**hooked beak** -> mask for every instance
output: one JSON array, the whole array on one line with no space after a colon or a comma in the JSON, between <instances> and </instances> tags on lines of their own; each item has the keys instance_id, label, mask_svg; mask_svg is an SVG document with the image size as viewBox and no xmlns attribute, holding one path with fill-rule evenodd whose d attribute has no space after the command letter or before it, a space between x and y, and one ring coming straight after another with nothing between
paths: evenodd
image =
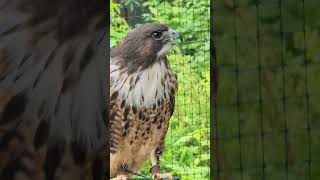
<instances>
[{"instance_id":1,"label":"hooked beak","mask_svg":"<svg viewBox=\"0 0 320 180\"><path fill-rule=\"evenodd\" d=\"M159 57L157 58L165 56L171 48L172 47L180 44L177 42L170 41L172 40L180 37L180 33L179 33L174 30L170 28L169 28L167 32L166 33L166 38L164 40L164 45L163 45L161 50L157 53L157 57Z\"/></svg>"},{"instance_id":2,"label":"hooked beak","mask_svg":"<svg viewBox=\"0 0 320 180\"><path fill-rule=\"evenodd\" d=\"M181 36L180 33L179 33L176 31L170 28L168 31L169 33L169 35L168 35L170 39L175 39L180 37ZM180 43L176 42L169 42L173 45L177 45Z\"/></svg>"},{"instance_id":3,"label":"hooked beak","mask_svg":"<svg viewBox=\"0 0 320 180\"><path fill-rule=\"evenodd\" d=\"M169 29L169 37L173 39L175 38L179 38L180 37L180 33L179 33L172 29Z\"/></svg>"}]
</instances>

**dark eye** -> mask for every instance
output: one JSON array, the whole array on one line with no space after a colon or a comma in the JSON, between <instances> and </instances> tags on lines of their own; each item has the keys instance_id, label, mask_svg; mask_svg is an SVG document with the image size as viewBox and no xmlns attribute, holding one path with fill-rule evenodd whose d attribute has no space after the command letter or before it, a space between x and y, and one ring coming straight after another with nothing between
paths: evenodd
<instances>
[{"instance_id":1,"label":"dark eye","mask_svg":"<svg viewBox=\"0 0 320 180\"><path fill-rule=\"evenodd\" d=\"M155 40L159 40L162 39L163 33L161 31L157 31L153 33L152 36Z\"/></svg>"}]
</instances>

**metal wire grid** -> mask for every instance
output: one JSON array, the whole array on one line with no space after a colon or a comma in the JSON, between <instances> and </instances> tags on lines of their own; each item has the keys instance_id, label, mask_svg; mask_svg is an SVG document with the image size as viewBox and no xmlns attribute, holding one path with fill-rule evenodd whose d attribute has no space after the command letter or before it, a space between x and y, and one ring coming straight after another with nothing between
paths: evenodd
<instances>
[{"instance_id":1,"label":"metal wire grid","mask_svg":"<svg viewBox=\"0 0 320 180\"><path fill-rule=\"evenodd\" d=\"M268 1L258 0L254 1L238 0L216 2L215 22L217 51L217 60L219 76L218 94L215 108L214 135L213 142L215 146L215 150L213 179L229 179L233 180L260 179L277 179L281 180L290 179L320 179L319 169L320 165L319 160L320 147L319 134L319 86L317 82L320 73L319 56L311 56L309 46L313 32L312 25L308 24L306 15L312 4L312 0L274 0Z\"/></svg>"},{"instance_id":2,"label":"metal wire grid","mask_svg":"<svg viewBox=\"0 0 320 180\"><path fill-rule=\"evenodd\" d=\"M178 75L179 85L179 90L176 99L175 112L171 120L165 147L165 158L162 158L161 167L164 171L173 172L183 179L187 180L191 179L202 180L210 178L210 157L201 158L202 154L210 155L210 145L209 141L210 137L210 81L204 77L199 78L200 74L209 74L210 70L210 53L209 49L210 37L210 30L209 26L210 16L210 6L200 9L207 14L201 21L195 21L191 22L183 18L178 20L175 25L167 22L160 22L167 24L173 28L182 27L192 27L193 31L185 32L182 35L183 40L180 44L179 51L181 54L177 56L173 53L169 56L170 65ZM131 27L133 28L138 24L143 24L147 22L143 14L146 13L150 14L148 7L140 5L136 5L129 7L122 4L121 13ZM193 13L193 9L184 12L180 11L174 11L163 6L173 1L161 1L160 16L180 17L187 16ZM200 47L199 52L189 52L187 46L191 44ZM149 167L147 164L145 168L141 173L147 176ZM188 1L184 0L179 2L179 6L184 6ZM183 141L183 136L187 142L183 144L176 143ZM198 28L205 23L209 25L203 28ZM178 160L185 158L190 159L185 162ZM193 38L196 33L201 35L197 38ZM192 80L194 76L199 81ZM202 166L198 168L191 168L194 166ZM191 57L197 54L198 58ZM183 57L183 55L188 55L188 58ZM203 165L199 165L199 160ZM184 132L180 132L182 128Z\"/></svg>"}]
</instances>

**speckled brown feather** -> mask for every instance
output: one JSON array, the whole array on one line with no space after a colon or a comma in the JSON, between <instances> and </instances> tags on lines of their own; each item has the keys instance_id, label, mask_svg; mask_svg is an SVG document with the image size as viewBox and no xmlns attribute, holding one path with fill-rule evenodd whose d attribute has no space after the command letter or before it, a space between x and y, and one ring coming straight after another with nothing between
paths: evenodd
<instances>
[{"instance_id":1,"label":"speckled brown feather","mask_svg":"<svg viewBox=\"0 0 320 180\"><path fill-rule=\"evenodd\" d=\"M130 32L124 40L117 46L111 50L110 69L110 163L110 172L111 178L120 179L124 177L131 177L133 172L139 172L141 167L147 160L151 161L152 166L157 166L159 159L163 152L165 137L169 126L169 122L174 110L174 104L175 98L178 88L177 76L171 69L168 60L165 56L172 44L168 40L175 32L165 24L146 24L136 28ZM153 32L162 32L162 38L153 38ZM153 175L161 175L155 171Z\"/></svg>"},{"instance_id":2,"label":"speckled brown feather","mask_svg":"<svg viewBox=\"0 0 320 180\"><path fill-rule=\"evenodd\" d=\"M150 159L149 154L156 150L158 152L158 156L162 156L163 147L166 134L169 124L169 120L173 112L174 104L174 97L177 90L177 81L175 76L171 76L171 79L174 91L165 98L158 102L155 102L153 106L148 108L143 107L127 106L125 102L126 100L118 96L116 96L117 92L111 89L110 93L111 97L111 116L110 120L111 128L111 140L110 149L112 154L111 157L111 165L110 169L111 177L114 177L119 174L131 175L127 172L124 172L123 168L128 166L131 170L138 171L146 160Z\"/></svg>"},{"instance_id":3,"label":"speckled brown feather","mask_svg":"<svg viewBox=\"0 0 320 180\"><path fill-rule=\"evenodd\" d=\"M111 134L110 149L110 174L113 178L120 175L125 175L129 177L132 175L127 170L138 172L143 164L147 160L152 160L154 155L158 159L162 155L165 138L169 125L169 120L173 113L174 109L174 100L178 87L177 76L171 69L166 57L156 58L157 52L161 50L161 46L157 42L153 42L149 35L151 32L160 29L169 29L164 25L147 25L137 29L130 33L124 41L111 51L110 88L110 130Z\"/></svg>"},{"instance_id":4,"label":"speckled brown feather","mask_svg":"<svg viewBox=\"0 0 320 180\"><path fill-rule=\"evenodd\" d=\"M107 86L105 69L106 65L105 42L107 38L103 24L105 20L105 1L73 0L56 1L42 0L0 0L0 158L0 180L68 180L72 179L95 180L104 180L106 140L106 119L105 114L106 110L105 99Z\"/></svg>"}]
</instances>

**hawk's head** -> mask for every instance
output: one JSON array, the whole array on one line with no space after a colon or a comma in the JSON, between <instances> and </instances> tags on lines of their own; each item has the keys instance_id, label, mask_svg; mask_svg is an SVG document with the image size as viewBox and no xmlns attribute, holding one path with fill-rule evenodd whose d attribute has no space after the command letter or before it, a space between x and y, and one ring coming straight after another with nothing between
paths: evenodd
<instances>
[{"instance_id":1,"label":"hawk's head","mask_svg":"<svg viewBox=\"0 0 320 180\"><path fill-rule=\"evenodd\" d=\"M120 57L119 64L123 67L127 67L129 72L134 72L138 70L142 70L149 67L159 60L163 59L168 52L172 46L176 45L176 42L172 42L170 39L177 38L181 35L175 31L168 26L164 24L146 24L140 26L136 28L128 34L126 38L116 47L111 51L111 58Z\"/></svg>"}]
</instances>

